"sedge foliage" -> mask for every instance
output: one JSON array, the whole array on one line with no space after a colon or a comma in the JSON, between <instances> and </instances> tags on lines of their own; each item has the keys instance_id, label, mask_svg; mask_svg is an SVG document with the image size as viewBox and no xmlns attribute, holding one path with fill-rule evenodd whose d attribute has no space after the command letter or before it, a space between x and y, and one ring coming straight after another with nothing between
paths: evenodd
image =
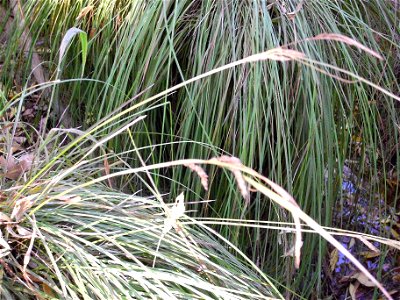
<instances>
[{"instance_id":1,"label":"sedge foliage","mask_svg":"<svg viewBox=\"0 0 400 300\"><path fill-rule=\"evenodd\" d=\"M104 122L89 131L53 129L48 132L35 150L30 149L32 157L27 167L11 180L10 169L4 166L1 181L0 245L1 279L0 298L5 299L240 299L283 299L271 280L237 248L207 225L196 221L189 212L198 199L192 194L185 200L183 194L177 198L177 205L169 205L171 195L159 195L156 187L149 184L147 190L125 193L112 187L114 178L130 173L141 182L147 177L120 159L121 154L114 154L106 150L101 140L115 138L117 134L105 136L101 129ZM133 121L120 125L125 130L134 130ZM3 143L2 153L7 153L14 143ZM106 160L118 158L119 166L109 166ZM10 123L0 122L2 127ZM136 149L138 159L140 150ZM18 126L27 125L20 122Z\"/></svg>"},{"instance_id":2,"label":"sedge foliage","mask_svg":"<svg viewBox=\"0 0 400 300\"><path fill-rule=\"evenodd\" d=\"M160 195L149 171L169 167L187 167L200 177L204 188L208 189L207 173L199 164L212 165L225 168L234 176L237 185L245 199L250 190L246 183L252 188L268 197L307 225L341 251L391 299L388 293L357 261L353 256L324 229L302 211L287 192L277 185L251 169L243 166L237 158L222 156L208 160L192 159L146 165L141 157L140 150L135 148L137 158L143 163L142 167L132 168L121 159L119 154L110 153L104 146L108 140L115 138L125 130L130 132L143 117L139 115L133 122L129 120L113 134L104 136L101 129L107 125L107 119L88 131L51 129L31 155L30 163L15 177L11 177L9 166L3 166L3 176L1 182L1 221L0 252L2 286L0 295L5 299L26 299L31 297L42 299L62 298L75 299L148 299L153 298L188 299L284 299L272 280L228 240L207 225L214 224L295 231L297 249L301 249L301 236L299 223L268 222L193 218L186 211L195 204L185 199L184 192L180 194L173 205L167 204L170 195ZM129 174L147 183L147 191L137 191L137 195L124 193L113 188L113 179ZM370 239L400 249L399 243L364 235L364 240ZM111 169L107 159L117 157L121 166L113 165ZM8 152L7 147L13 147L13 142L4 144L3 152ZM300 262L300 253L296 251L296 265ZM121 112L121 116L128 113L129 109Z\"/></svg>"},{"instance_id":3,"label":"sedge foliage","mask_svg":"<svg viewBox=\"0 0 400 300\"><path fill-rule=\"evenodd\" d=\"M41 43L48 47L41 56L48 62L49 78L56 70L62 38L69 28L78 27L89 35L84 76L93 80L73 81L60 87L56 101L68 103L75 125L89 127L140 92L144 92L131 103L155 94L174 84L247 56L280 46L289 44L312 60L348 70L390 91L398 92L398 83L394 73L394 62L398 53L398 38L396 12L391 1L262 1L89 1L41 1L24 1L23 9L34 44ZM332 207L341 207L342 168L350 167L362 178L370 182L370 193L388 195L385 177L390 168L399 171L398 127L399 121L398 105L393 99L327 65L286 63L272 61L239 66L193 83L173 94L164 95L157 103L161 109L148 111L148 115L132 134L123 134L107 142L107 147L122 155L128 165L138 165L131 139L143 150L142 156L154 163L182 158L215 156L224 150L286 188L298 201L301 207L323 225L332 225ZM282 241L276 230L218 226L223 235L248 254L256 262L281 282L309 297L311 291L321 292L325 244L314 236L305 235L305 249L300 270L295 274L292 257L281 258L283 248L290 248L291 239ZM204 217L287 221L291 217L279 209L255 196L247 206L241 198L234 180L211 171L209 175L210 189L205 198L217 199L214 203L202 202L193 207ZM6 49L2 75L6 86L11 87L14 72L19 66L25 79L31 71L30 64L17 64L30 55L18 50L21 29L16 28ZM177 195L183 185L202 195L202 185L192 179L190 170L184 168L159 173L156 182L164 185L163 192L170 189L170 179L182 185L172 185L171 192ZM309 38L324 33L339 33L350 37L384 56L383 61L337 41L304 41ZM82 78L82 47L71 47L65 57L60 78ZM126 177L115 183L122 188L134 191L143 181ZM114 134L126 118L105 127L104 134ZM387 204L396 205L396 194L386 198L380 213L385 214ZM369 209L376 209L375 199L371 196Z\"/></svg>"},{"instance_id":4,"label":"sedge foliage","mask_svg":"<svg viewBox=\"0 0 400 300\"><path fill-rule=\"evenodd\" d=\"M193 225L188 227L188 235L198 243L192 246L183 237L172 230L163 237L160 247L156 248L157 242L163 234L164 222L165 217L158 201L110 190L103 184L96 184L76 189L71 193L65 192L86 182L80 179L87 179L87 170L74 170L74 178L65 178L57 183L44 180L26 194L35 205L27 211L23 221L5 227L1 239L12 248L8 251L2 250L2 299L50 299L54 297L68 299L249 299L280 298L279 293L262 278L259 274L229 252L223 242L219 241L203 228ZM2 203L2 222L6 221L6 207ZM32 210L46 202L34 215ZM11 199L18 191L9 192ZM151 264L156 256L155 266Z\"/></svg>"}]
</instances>

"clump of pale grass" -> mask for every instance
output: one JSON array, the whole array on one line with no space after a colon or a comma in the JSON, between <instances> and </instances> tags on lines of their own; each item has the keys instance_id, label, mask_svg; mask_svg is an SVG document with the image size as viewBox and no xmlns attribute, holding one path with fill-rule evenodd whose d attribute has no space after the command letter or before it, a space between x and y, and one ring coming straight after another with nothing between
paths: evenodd
<instances>
[{"instance_id":1,"label":"clump of pale grass","mask_svg":"<svg viewBox=\"0 0 400 300\"><path fill-rule=\"evenodd\" d=\"M239 188L244 184L261 193L289 211L296 220L301 220L343 253L351 261L390 299L390 295L374 277L328 232L301 210L291 196L280 187L251 169L243 166L237 158L224 156L205 160L192 159L168 162L134 168L127 168L90 179L85 174L94 161L103 162L103 157L94 157L90 160L83 160L70 166L64 164L69 160L68 153L63 157L31 171L39 177L24 184L2 190L8 196L2 203L1 227L2 263L4 270L2 294L7 297L25 299L30 295L34 297L52 297L75 298L87 297L99 299L142 298L159 297L163 298L236 299L250 298L260 299L281 297L271 280L237 249L235 258L225 247L232 245L203 223L187 215L184 194L179 195L173 207L166 206L167 199L159 203L158 198L131 195L110 189L105 184L109 179L134 174L138 176L151 170L163 168L190 166L201 178L206 176L205 169L199 165L211 165L229 169L237 180ZM296 264L300 264L301 226L298 222L295 233L297 237L295 248ZM83 156L93 145L80 149Z\"/></svg>"},{"instance_id":2,"label":"clump of pale grass","mask_svg":"<svg viewBox=\"0 0 400 300\"><path fill-rule=\"evenodd\" d=\"M313 3L297 7L289 1L292 10L285 11L277 5L247 7L248 4L217 2L212 5L193 5L194 1L182 1L173 8L157 1L146 7L140 2L134 4L122 1L109 6L117 15L110 14L105 7L98 11L88 2L83 1L72 5L62 2L50 6L27 3L27 11L31 12L32 32L42 31L42 19L50 20L53 36L49 61L61 61L57 51L63 35L70 26L78 26L90 34L89 49L96 59L88 62L93 80L71 80L62 95L78 104L70 107L79 109L73 112L90 126L105 115L105 122L97 123L88 130L79 132L85 138L62 149L48 161L58 161L65 155L70 155L71 161L81 161L77 168L70 167L68 176L89 162L90 168L86 168L92 178L119 168L120 157L111 155L111 165L99 171L90 157L109 147L125 156L135 156L131 142L122 133L133 124L130 115L157 101L163 110L160 140L150 133L155 128L159 131L159 113L140 120L137 137L139 147L143 149L149 140L158 141L142 155L160 163L162 155L154 158L153 152L158 143L169 144L175 123L177 132L186 139L195 139L198 144L176 143L178 149L171 147L171 157L210 157L219 155L215 149L221 147L241 158L243 162L270 176L296 195L301 207L320 218L319 223L330 223L330 208L337 197L333 181L325 186L323 178L326 170L329 177L339 176L344 161L352 150L351 139L361 133L365 145L374 145L379 149L379 134L374 125L378 112L370 101L370 90L362 82L395 98L389 90L390 76L383 76L379 83L364 80L379 74L379 62L363 59L370 55L380 59L378 47L367 26L357 17L352 19L358 26L349 25L345 16L351 14L339 2ZM216 215L231 218L251 214L256 219L267 216L271 219L275 217L274 209L257 195L248 207L247 201L237 201L235 191L246 191L247 186L237 187L237 177L228 184L213 184L214 174L202 173L200 163L193 165L189 169L199 174L202 186L218 187L210 192L216 200L212 211ZM277 241L274 229L263 239L256 229L248 242L242 231L230 228L222 235L235 238L233 244L241 246L254 245L253 258L268 270L271 264L275 270L285 270L289 268L276 268L281 255L272 241ZM61 78L77 77L82 75L81 47L72 47ZM188 67L172 76L182 76L182 84L157 94L172 84L170 65L181 67L181 55L188 49L195 49L196 53L182 63ZM320 276L322 270L319 263L315 272L308 272L313 259L304 255L298 276ZM364 8L378 6L390 22L390 15L378 0L364 6L351 1L352 10L364 17ZM95 143L95 150L88 149L85 156L74 147L83 144L94 132L102 130ZM337 33L337 19L343 22L341 29L372 46L372 50ZM294 214L297 239L295 245L296 267L299 263L301 227L298 216ZM146 179L136 179L128 170L121 174L134 192L138 183L148 184ZM143 97L147 101L131 101L132 107L121 112L127 97L134 95L140 90L145 90ZM390 109L392 100L377 96L388 110L388 131L393 132L390 123L397 118ZM317 239L309 239L302 248L315 249L322 255L321 244ZM34 185L54 164L46 164L26 186ZM182 87L175 110L173 115L168 102L175 91ZM368 55L352 54L345 44L366 51ZM197 182L178 169L176 179ZM320 46L327 35L319 32L330 32L331 47ZM277 271L276 278L286 277L288 286L292 284L291 275ZM301 62L301 66L308 65L310 69L290 67L289 61ZM355 74L355 64L366 68L365 73ZM273 48L274 49L237 61L237 58ZM373 152L364 147L363 158L372 153L372 160L377 161ZM260 60L272 60L278 63L246 64ZM64 12L66 21L62 24L55 22ZM107 186L119 186L112 183L113 177L107 177ZM306 295L310 289L306 284L300 283ZM222 126L206 126L213 120ZM225 165L229 173L236 169L231 166ZM133 157L124 163L135 165ZM65 180L57 175L53 183ZM227 38L219 38L219 32L226 33ZM387 36L375 32L383 39L390 40ZM346 84L339 86L336 82L337 78ZM333 149L333 153L325 153L322 149ZM46 200L36 212L47 206ZM25 194L28 188L22 187L21 193ZM182 28L195 29L186 33ZM330 76L320 76L315 70ZM353 118L353 112L359 114L359 118ZM69 134L77 134L77 130L70 130ZM350 68L352 74L340 67ZM160 153L165 153L164 147L160 146ZM226 66L218 67L232 61L236 61ZM93 115L94 106L99 115ZM120 133L121 139L112 139ZM154 84L153 89L143 89ZM248 12L236 15L236 11ZM239 124L228 120L240 120ZM38 40L40 34L33 34ZM324 64L321 59L331 64Z\"/></svg>"}]
</instances>

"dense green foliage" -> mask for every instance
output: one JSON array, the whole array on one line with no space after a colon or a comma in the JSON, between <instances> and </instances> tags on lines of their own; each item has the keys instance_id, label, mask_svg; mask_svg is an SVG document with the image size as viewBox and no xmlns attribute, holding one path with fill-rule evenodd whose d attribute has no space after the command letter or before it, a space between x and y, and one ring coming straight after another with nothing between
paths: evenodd
<instances>
[{"instance_id":1,"label":"dense green foliage","mask_svg":"<svg viewBox=\"0 0 400 300\"><path fill-rule=\"evenodd\" d=\"M105 150L119 154L109 156L112 171L120 171L122 162L131 167L140 165L136 149L149 164L186 158L210 158L227 152L282 186L295 197L301 208L324 226L332 226L333 207L340 209L343 169L348 166L359 178L370 182L369 195L383 194L385 202L380 208L382 214L391 206L396 206L397 191L388 198L387 172L395 170L400 174L399 137L399 106L397 101L356 78L362 77L386 90L398 93L398 80L394 73L395 61L399 51L398 17L390 1L373 0L368 2L355 0L315 1L201 1L193 0L171 1L133 1L89 0L75 1L27 0L22 7L33 41L31 51L44 47L41 56L48 71L48 79L60 78L65 81L53 88L53 100L71 113L72 125L88 128L140 93L129 106L185 80L250 55L285 45L304 53L310 60L301 62L266 61L244 64L195 82L175 92L160 98L103 128L99 139L114 133L140 113L148 116L137 124L132 132L124 132L105 142ZM324 288L321 278L326 246L316 235L305 235L301 268L296 273L291 256L281 257L294 244L292 235L279 234L278 230L258 227L245 229L241 226L214 226L218 232L245 253L264 271L287 288L309 298L312 291L322 295ZM234 180L213 169L209 172L210 190L205 194L189 168L177 168L172 170L154 171L155 181L161 193L170 192L172 200L182 191L192 191L191 198L216 200L197 202L192 207L196 217L291 222L290 215L259 196L252 197L249 205L242 199ZM7 89L12 87L17 73L22 86L31 72L30 54L20 50L21 28L15 26L3 54L2 81ZM85 64L82 63L81 47L77 41L69 48L57 74L60 43L70 27L78 27L88 34L88 52ZM147 179L127 174L114 183L119 189L128 193L144 190L140 196L148 196L152 190ZM306 40L323 33L344 34L384 56L382 60L339 41ZM91 223L96 215L87 215L82 222ZM239 262L230 279L243 270ZM376 209L375 199L371 196L369 209ZM53 124L59 126L59 116L53 115ZM59 211L64 217L78 211ZM229 255L221 250L220 263ZM62 239L50 226L52 236ZM125 227L115 225L117 230L132 230ZM249 293L257 289L251 285ZM352 72L346 74L338 68ZM157 234L153 232L143 240ZM118 201L118 196L109 201Z\"/></svg>"}]
</instances>

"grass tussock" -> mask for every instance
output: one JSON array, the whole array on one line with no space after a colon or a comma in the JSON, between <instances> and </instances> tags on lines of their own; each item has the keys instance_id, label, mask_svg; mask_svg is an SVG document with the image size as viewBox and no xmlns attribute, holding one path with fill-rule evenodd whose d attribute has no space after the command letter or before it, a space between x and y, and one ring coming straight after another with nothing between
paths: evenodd
<instances>
[{"instance_id":1,"label":"grass tussock","mask_svg":"<svg viewBox=\"0 0 400 300\"><path fill-rule=\"evenodd\" d=\"M195 225L185 226L185 236L173 230L164 233L165 216L158 200L130 195L111 190L102 184L95 184L85 187L79 187L85 183L76 179L79 171L75 170L74 177L35 185L34 191L30 191L26 197L18 199L11 214L7 215L7 210L2 207L2 253L1 262L3 269L1 294L4 299L49 299L54 298L83 299L150 299L155 297L165 299L263 299L280 297L275 287L241 259L237 258L228 251L224 242L213 236L208 227ZM19 194L15 190L10 193L10 198ZM85 172L79 177L86 178ZM155 246L160 239L159 247Z\"/></svg>"},{"instance_id":2,"label":"grass tussock","mask_svg":"<svg viewBox=\"0 0 400 300\"><path fill-rule=\"evenodd\" d=\"M12 99L22 109L24 100L38 94L38 104L51 118L52 125L68 129L53 129L48 136L39 117L33 122L44 142L36 145L37 156L47 161L20 192L25 198L32 185L42 185L43 174L68 169L67 177L81 169L80 177L97 178L132 168L189 158L210 158L228 154L282 186L297 199L298 206L323 226L351 229L347 219L335 220L333 208L344 209L346 200L342 188L345 170L350 168L360 182L367 182L367 211L378 211L382 218L391 215L398 204L400 171L398 70L395 63L399 54L398 21L395 4L390 1L278 1L271 3L267 1L48 1L22 1L18 9L3 6L2 14L13 17L2 25L6 30L7 46L1 49L1 79L4 91L24 92ZM299 221L280 207L264 199L261 193L242 194L249 182L240 181L228 166L222 171L214 165L207 170L207 192L203 192L206 178L196 164L184 168L150 169L144 178L128 172L106 179L107 185L94 186L122 196L144 189L157 196L154 205L161 205L161 195L169 193L172 202L183 190L193 192L197 200L191 207L196 216L214 220L212 228L247 255L261 269L279 282L284 282L287 289L297 291L308 299L314 291L320 295L327 291L321 274L328 272L325 265L327 246L313 234L304 233L300 270L296 270L292 255L281 255L295 244L293 236L284 238L273 228L243 226L246 220L267 220L274 222ZM87 39L75 44L75 37L65 44L65 34L71 27L78 28L87 34ZM66 145L58 137L58 132L84 137ZM42 205L28 221L33 225L39 222L38 214L54 200L47 202L47 194ZM242 226L225 226L215 220L242 220ZM32 72L32 63L38 62L35 54L39 54L42 75ZM278 297L271 283L264 292L272 297ZM9 103L0 93L0 111ZM257 290L253 282L247 290L250 294ZM382 195L383 201L376 205L376 194ZM94 140L95 147L87 150L86 144ZM32 89L23 88L33 83L41 85ZM194 172L200 175L201 180L193 180ZM109 207L118 206L117 201L111 200ZM53 85L52 80L61 80L61 84ZM62 280L52 286L62 287ZM20 130L14 126L12 136ZM112 243L98 238L106 245ZM59 154L51 155L56 148Z\"/></svg>"},{"instance_id":3,"label":"grass tussock","mask_svg":"<svg viewBox=\"0 0 400 300\"><path fill-rule=\"evenodd\" d=\"M258 191L289 211L295 220L295 224L277 224L279 228L292 229L296 237L294 254L296 266L300 267L300 253L302 245L300 220L340 250L373 282L390 298L389 294L363 266L329 233L303 212L291 196L279 186L256 172L242 165L239 159L225 156L204 160L189 159L133 168L126 166L115 172L110 173L106 163L107 155L93 155L91 150L102 145L95 141L96 132L89 138L83 134L63 146L68 131L55 129L49 132L47 143L57 143L56 151L41 157L31 153L29 158L19 158L19 165L25 162L23 169L5 168L5 177L14 181L4 179L2 184L1 243L2 249L0 261L3 268L1 295L7 299L26 299L30 297L42 299L61 298L123 299L127 298L212 299L284 299L274 280L268 276L241 251L201 219L191 217L189 213L195 202L185 200L184 192L176 198L175 204L168 204L170 195L160 195L149 171L162 168L185 166L192 169L208 190L207 174L201 165L225 168L231 172L245 201L251 191ZM141 194L155 194L147 197L124 193L111 188L111 179L133 174L142 180L147 179L149 192L137 191ZM395 243L383 239L378 241L399 248ZM240 221L236 225L246 227L250 225ZM209 219L215 225L224 221ZM257 229L265 227L256 222ZM236 220L230 220L232 226Z\"/></svg>"}]
</instances>

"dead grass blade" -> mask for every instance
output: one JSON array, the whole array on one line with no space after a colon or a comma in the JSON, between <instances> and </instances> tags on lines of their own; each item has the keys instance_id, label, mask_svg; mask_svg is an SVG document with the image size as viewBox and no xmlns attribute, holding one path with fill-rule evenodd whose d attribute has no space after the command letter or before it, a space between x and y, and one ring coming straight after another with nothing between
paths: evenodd
<instances>
[{"instance_id":1,"label":"dead grass blade","mask_svg":"<svg viewBox=\"0 0 400 300\"><path fill-rule=\"evenodd\" d=\"M286 198L285 194L281 195L277 194L273 192L254 180L246 176L245 177L246 181L250 184L260 192L275 202L286 209L294 216L296 216L317 232L321 236L335 247L353 263L375 286L379 288L382 292L389 300L393 300L390 294L372 274L338 241L320 225L310 217L302 211L299 207L294 205Z\"/></svg>"},{"instance_id":2,"label":"dead grass blade","mask_svg":"<svg viewBox=\"0 0 400 300\"><path fill-rule=\"evenodd\" d=\"M305 40L313 41L316 40L335 41L344 43L348 45L353 46L379 59L379 60L383 60L383 57L375 51L367 47L355 40L346 36L340 34L328 33L323 33L311 38Z\"/></svg>"}]
</instances>

